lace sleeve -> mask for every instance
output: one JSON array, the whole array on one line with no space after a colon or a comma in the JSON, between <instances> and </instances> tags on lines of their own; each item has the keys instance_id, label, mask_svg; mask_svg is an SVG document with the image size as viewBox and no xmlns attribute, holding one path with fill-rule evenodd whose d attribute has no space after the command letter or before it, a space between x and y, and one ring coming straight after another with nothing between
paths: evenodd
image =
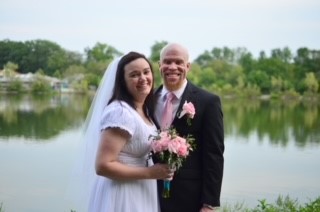
<instances>
[{"instance_id":1,"label":"lace sleeve","mask_svg":"<svg viewBox=\"0 0 320 212\"><path fill-rule=\"evenodd\" d=\"M125 103L121 103L117 102L109 105L104 109L101 120L100 125L100 130L103 130L109 128L118 128L122 129L126 131L132 136L135 129L135 123L134 116L130 110L127 105L122 105Z\"/></svg>"}]
</instances>

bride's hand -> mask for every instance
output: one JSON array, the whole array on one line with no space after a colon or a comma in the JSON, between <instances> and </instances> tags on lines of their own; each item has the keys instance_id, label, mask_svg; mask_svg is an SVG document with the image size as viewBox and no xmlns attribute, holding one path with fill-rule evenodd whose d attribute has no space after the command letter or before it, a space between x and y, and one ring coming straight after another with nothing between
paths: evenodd
<instances>
[{"instance_id":1,"label":"bride's hand","mask_svg":"<svg viewBox=\"0 0 320 212\"><path fill-rule=\"evenodd\" d=\"M170 167L166 164L162 164L158 163L150 167L151 174L151 178L158 179L168 180L172 180L172 179L174 175L174 171L176 170L170 169Z\"/></svg>"}]
</instances>

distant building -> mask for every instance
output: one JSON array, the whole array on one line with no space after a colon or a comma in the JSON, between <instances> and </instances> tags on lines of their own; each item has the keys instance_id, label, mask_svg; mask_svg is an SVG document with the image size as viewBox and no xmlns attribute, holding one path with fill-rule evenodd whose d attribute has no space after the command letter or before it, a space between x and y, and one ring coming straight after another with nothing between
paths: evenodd
<instances>
[{"instance_id":1,"label":"distant building","mask_svg":"<svg viewBox=\"0 0 320 212\"><path fill-rule=\"evenodd\" d=\"M22 74L15 72L5 72L5 70L0 70L0 90L4 91L7 87L12 81L13 80L17 80L21 82L23 86L26 90L30 90L33 82L37 79L38 75L33 73ZM52 77L48 76L40 76L46 81L49 83L52 89L61 92L63 92L68 85L64 82L57 78Z\"/></svg>"}]
</instances>

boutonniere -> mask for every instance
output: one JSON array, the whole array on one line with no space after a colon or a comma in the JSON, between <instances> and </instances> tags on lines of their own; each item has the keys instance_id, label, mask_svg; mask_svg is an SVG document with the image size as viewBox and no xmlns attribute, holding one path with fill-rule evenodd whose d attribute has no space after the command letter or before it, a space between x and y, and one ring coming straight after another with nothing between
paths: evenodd
<instances>
[{"instance_id":1,"label":"boutonniere","mask_svg":"<svg viewBox=\"0 0 320 212\"><path fill-rule=\"evenodd\" d=\"M187 117L187 123L190 127L191 123L191 119L193 119L195 114L195 108L192 102L189 102L185 101L185 103L183 105L182 110L179 115L178 118L182 118L185 114Z\"/></svg>"}]
</instances>

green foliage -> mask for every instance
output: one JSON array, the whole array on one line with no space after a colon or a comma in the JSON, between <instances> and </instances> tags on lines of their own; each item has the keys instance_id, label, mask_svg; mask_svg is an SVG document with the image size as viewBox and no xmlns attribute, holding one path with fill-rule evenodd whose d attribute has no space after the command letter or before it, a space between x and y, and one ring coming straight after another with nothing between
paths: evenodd
<instances>
[{"instance_id":1,"label":"green foliage","mask_svg":"<svg viewBox=\"0 0 320 212\"><path fill-rule=\"evenodd\" d=\"M233 205L228 204L224 204L218 211L225 212L249 212L249 209L245 206L244 202L240 203L237 203Z\"/></svg>"},{"instance_id":2,"label":"green foliage","mask_svg":"<svg viewBox=\"0 0 320 212\"><path fill-rule=\"evenodd\" d=\"M199 55L195 60L195 62L199 64L200 66L204 67L208 66L208 64L211 60L212 62L213 57L209 51L208 53L207 49L203 54Z\"/></svg>"},{"instance_id":3,"label":"green foliage","mask_svg":"<svg viewBox=\"0 0 320 212\"><path fill-rule=\"evenodd\" d=\"M23 87L22 82L21 82L17 79L14 79L10 80L10 81L7 87L7 91L12 92L16 92L18 93L23 91Z\"/></svg>"},{"instance_id":4,"label":"green foliage","mask_svg":"<svg viewBox=\"0 0 320 212\"><path fill-rule=\"evenodd\" d=\"M283 85L283 81L281 77L277 77L271 76L271 89L273 93L280 93L282 91Z\"/></svg>"},{"instance_id":5,"label":"green foliage","mask_svg":"<svg viewBox=\"0 0 320 212\"><path fill-rule=\"evenodd\" d=\"M16 64L9 61L4 65L4 69L6 70L15 71L19 68L19 65Z\"/></svg>"},{"instance_id":6,"label":"green foliage","mask_svg":"<svg viewBox=\"0 0 320 212\"><path fill-rule=\"evenodd\" d=\"M308 92L311 93L317 93L317 92L319 88L319 84L316 78L314 73L312 72L308 72L310 73L306 73L306 78L305 76L304 82L306 86Z\"/></svg>"},{"instance_id":7,"label":"green foliage","mask_svg":"<svg viewBox=\"0 0 320 212\"><path fill-rule=\"evenodd\" d=\"M158 62L160 59L160 52L163 47L169 43L165 41L158 42L157 40L156 43L152 46L151 47L151 54L149 58L152 62Z\"/></svg>"},{"instance_id":8,"label":"green foliage","mask_svg":"<svg viewBox=\"0 0 320 212\"><path fill-rule=\"evenodd\" d=\"M72 88L78 93L87 93L89 86L88 81L85 79L82 80L73 82L72 84Z\"/></svg>"},{"instance_id":9,"label":"green foliage","mask_svg":"<svg viewBox=\"0 0 320 212\"><path fill-rule=\"evenodd\" d=\"M258 98L261 94L261 92L259 86L258 86L254 84L253 85L249 84L243 91L239 90L238 91L240 96L248 98Z\"/></svg>"},{"instance_id":10,"label":"green foliage","mask_svg":"<svg viewBox=\"0 0 320 212\"><path fill-rule=\"evenodd\" d=\"M288 196L285 197L279 196L274 204L266 203L268 202L264 199L259 201L260 204L251 211L254 212L287 212L285 211L292 212L319 212L320 210L320 198L317 198L317 199L306 204L304 205L306 206L299 205L298 200L293 200Z\"/></svg>"},{"instance_id":11,"label":"green foliage","mask_svg":"<svg viewBox=\"0 0 320 212\"><path fill-rule=\"evenodd\" d=\"M232 49L228 47L214 47L210 50L206 50L193 61L188 77L189 80L205 89L225 92L228 87L228 94L233 90L236 94L239 89L242 91L247 90L252 91L252 85L255 85L264 94L272 94L273 97L281 97L281 92L292 90L307 96L319 94L320 68L320 50L309 49L304 47L298 49L294 54L288 47L272 49L269 58L264 51L260 52L259 58L255 59L251 53L244 47L240 47ZM89 86L96 86L98 81L103 75L108 65L114 57L122 55L122 53L112 46L104 43L97 42L93 47L89 47L85 49L83 54L75 52L67 51L55 43L47 40L34 40L23 42L17 42L3 39L0 43L0 67L4 67L5 74L17 72L20 73L34 73L38 70L43 70L44 75L54 76L61 79L71 77L79 74L88 75L86 80ZM154 63L154 67L158 67L161 48L167 44L167 41L157 41L151 48L150 60ZM161 79L158 68L155 68L155 86L160 85ZM239 96L249 96L240 92Z\"/></svg>"},{"instance_id":12,"label":"green foliage","mask_svg":"<svg viewBox=\"0 0 320 212\"><path fill-rule=\"evenodd\" d=\"M204 87L210 86L212 83L216 82L217 76L216 78L216 73L209 67L207 68L203 68L205 69L201 70L198 76L198 84Z\"/></svg>"},{"instance_id":13,"label":"green foliage","mask_svg":"<svg viewBox=\"0 0 320 212\"><path fill-rule=\"evenodd\" d=\"M267 202L265 199L261 200L259 200L259 205L251 211L256 212L280 212L284 211L293 212L298 211L298 204L297 200L291 200L288 196L284 198L281 196L280 195L274 204L267 203Z\"/></svg>"},{"instance_id":14,"label":"green foliage","mask_svg":"<svg viewBox=\"0 0 320 212\"><path fill-rule=\"evenodd\" d=\"M300 94L293 89L289 89L291 90L287 90L282 93L282 99L291 100L295 99L299 99L300 98Z\"/></svg>"},{"instance_id":15,"label":"green foliage","mask_svg":"<svg viewBox=\"0 0 320 212\"><path fill-rule=\"evenodd\" d=\"M88 48L85 49L85 51L87 55L87 61L90 62L99 62L103 61L104 62L110 60L111 60L115 57L122 55L122 53L112 46L111 46L107 44L97 42L95 45L92 49Z\"/></svg>"},{"instance_id":16,"label":"green foliage","mask_svg":"<svg viewBox=\"0 0 320 212\"><path fill-rule=\"evenodd\" d=\"M29 52L27 46L22 42L15 42L8 40L2 40L4 41L0 41L0 67L2 68L7 62L11 61L12 63L19 64L21 69L21 65L23 67L24 60L23 56L29 55L28 54Z\"/></svg>"},{"instance_id":17,"label":"green foliage","mask_svg":"<svg viewBox=\"0 0 320 212\"><path fill-rule=\"evenodd\" d=\"M202 71L200 66L196 63L194 63L192 64L187 76L189 80L195 84L199 85L200 86L204 86L200 83L201 77L201 75L200 77Z\"/></svg>"},{"instance_id":18,"label":"green foliage","mask_svg":"<svg viewBox=\"0 0 320 212\"><path fill-rule=\"evenodd\" d=\"M162 82L161 74L159 68L158 68L159 66L157 62L152 62L152 66L154 71L154 85L156 89Z\"/></svg>"},{"instance_id":19,"label":"green foliage","mask_svg":"<svg viewBox=\"0 0 320 212\"><path fill-rule=\"evenodd\" d=\"M271 88L271 84L269 76L264 72L260 70L256 70L258 71L254 71L250 72L249 76L248 77L248 82L251 84L253 84L260 87L263 94L264 93L269 93Z\"/></svg>"},{"instance_id":20,"label":"green foliage","mask_svg":"<svg viewBox=\"0 0 320 212\"><path fill-rule=\"evenodd\" d=\"M225 84L222 89L221 92L222 95L225 96L231 96L235 94L235 92L231 85L229 84Z\"/></svg>"},{"instance_id":21,"label":"green foliage","mask_svg":"<svg viewBox=\"0 0 320 212\"><path fill-rule=\"evenodd\" d=\"M247 208L244 202L240 203L236 203L232 205L228 204L223 204L221 208L217 211L224 212L320 212L320 197L316 198L315 200L311 200L308 202L302 205L298 203L298 200L294 200L289 197L289 196L284 197L280 195L274 203L268 203L266 199L258 200L259 203L256 207L252 208ZM3 203L0 203L0 212L4 212L5 211L3 205ZM76 212L76 210L71 209L70 212Z\"/></svg>"},{"instance_id":22,"label":"green foliage","mask_svg":"<svg viewBox=\"0 0 320 212\"><path fill-rule=\"evenodd\" d=\"M257 62L254 60L252 54L245 49L238 49L239 55L238 63L242 66L245 74L247 74L251 72L255 67Z\"/></svg>"},{"instance_id":23,"label":"green foliage","mask_svg":"<svg viewBox=\"0 0 320 212\"><path fill-rule=\"evenodd\" d=\"M244 203L237 203L233 205L228 205L230 204L223 205L223 207L218 211L225 212L320 212L320 197L319 197L314 200L302 205L298 203L298 200L294 200L289 197L289 196L284 197L280 195L274 203L269 203L266 199L258 200L259 204L255 207L253 208L249 208L244 205Z\"/></svg>"},{"instance_id":24,"label":"green foliage","mask_svg":"<svg viewBox=\"0 0 320 212\"><path fill-rule=\"evenodd\" d=\"M102 77L107 68L107 67L110 62L111 61L101 61L95 62L91 61L87 63L86 63L85 67L84 67L87 73L89 72L90 73L96 74L98 76Z\"/></svg>"},{"instance_id":25,"label":"green foliage","mask_svg":"<svg viewBox=\"0 0 320 212\"><path fill-rule=\"evenodd\" d=\"M40 75L38 75L33 82L31 86L31 92L34 93L48 93L52 91L51 86L50 87L49 82Z\"/></svg>"},{"instance_id":26,"label":"green foliage","mask_svg":"<svg viewBox=\"0 0 320 212\"><path fill-rule=\"evenodd\" d=\"M228 71L224 74L224 78L227 83L232 85L233 86L239 86L239 80L241 79L244 86L245 76L243 70L241 66L235 65L236 66L232 66L229 71Z\"/></svg>"},{"instance_id":27,"label":"green foliage","mask_svg":"<svg viewBox=\"0 0 320 212\"><path fill-rule=\"evenodd\" d=\"M77 75L87 73L87 72L86 68L80 65L71 65L64 71L63 76L64 77L66 77L64 78ZM89 73L92 74L94 73Z\"/></svg>"},{"instance_id":28,"label":"green foliage","mask_svg":"<svg viewBox=\"0 0 320 212\"><path fill-rule=\"evenodd\" d=\"M23 42L18 42L7 40L3 40L5 41L0 41L0 68L9 61L19 65L17 71L20 73L29 73L27 72L35 73L36 70L41 69L45 70L46 75L51 75L57 70L63 70L71 64L74 63L81 63L81 58L82 58L79 54L70 52L63 49L57 44L53 42L46 40L34 40Z\"/></svg>"},{"instance_id":29,"label":"green foliage","mask_svg":"<svg viewBox=\"0 0 320 212\"><path fill-rule=\"evenodd\" d=\"M277 48L278 49L275 49L271 50L271 58L278 59L286 63L289 63L293 58L292 54L289 48L287 47L283 48L282 50Z\"/></svg>"},{"instance_id":30,"label":"green foliage","mask_svg":"<svg viewBox=\"0 0 320 212\"><path fill-rule=\"evenodd\" d=\"M318 197L318 198L305 204L305 206L300 206L299 211L300 212L319 212L320 210L320 197Z\"/></svg>"},{"instance_id":31,"label":"green foliage","mask_svg":"<svg viewBox=\"0 0 320 212\"><path fill-rule=\"evenodd\" d=\"M58 70L56 70L53 75L53 77L60 79L62 78L62 75L60 71Z\"/></svg>"},{"instance_id":32,"label":"green foliage","mask_svg":"<svg viewBox=\"0 0 320 212\"><path fill-rule=\"evenodd\" d=\"M87 82L88 86L93 86L97 88L98 88L101 78L98 76L94 74L89 73L85 75L85 79Z\"/></svg>"},{"instance_id":33,"label":"green foliage","mask_svg":"<svg viewBox=\"0 0 320 212\"><path fill-rule=\"evenodd\" d=\"M1 201L0 206L0 212L4 212L3 203Z\"/></svg>"}]
</instances>

